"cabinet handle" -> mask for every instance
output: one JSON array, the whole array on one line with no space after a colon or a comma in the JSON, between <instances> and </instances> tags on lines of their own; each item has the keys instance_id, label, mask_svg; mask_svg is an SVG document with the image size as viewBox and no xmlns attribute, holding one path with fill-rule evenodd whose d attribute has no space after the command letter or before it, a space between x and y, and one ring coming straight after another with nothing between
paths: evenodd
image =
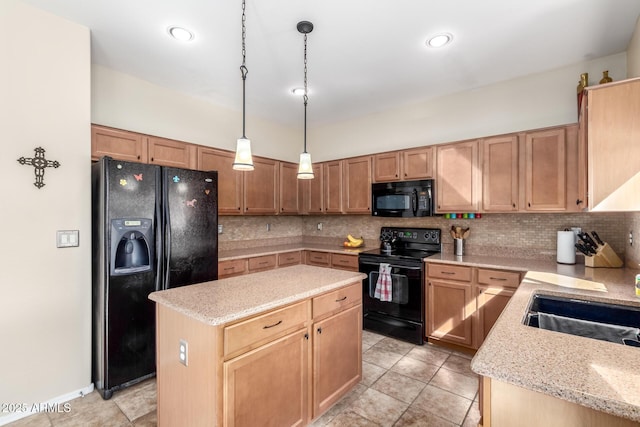
<instances>
[{"instance_id":1,"label":"cabinet handle","mask_svg":"<svg viewBox=\"0 0 640 427\"><path fill-rule=\"evenodd\" d=\"M265 261L264 262L260 262L259 265L266 265L269 263Z\"/></svg>"},{"instance_id":2,"label":"cabinet handle","mask_svg":"<svg viewBox=\"0 0 640 427\"><path fill-rule=\"evenodd\" d=\"M153 156L151 159L151 162L155 161L154 160Z\"/></svg>"},{"instance_id":3,"label":"cabinet handle","mask_svg":"<svg viewBox=\"0 0 640 427\"><path fill-rule=\"evenodd\" d=\"M222 270L227 271L233 270L236 268L234 267L226 267Z\"/></svg>"},{"instance_id":4,"label":"cabinet handle","mask_svg":"<svg viewBox=\"0 0 640 427\"><path fill-rule=\"evenodd\" d=\"M491 280L504 281L508 280L506 278L494 277L490 277Z\"/></svg>"},{"instance_id":5,"label":"cabinet handle","mask_svg":"<svg viewBox=\"0 0 640 427\"><path fill-rule=\"evenodd\" d=\"M432 286L432 283L430 282L428 282L428 286Z\"/></svg>"},{"instance_id":6,"label":"cabinet handle","mask_svg":"<svg viewBox=\"0 0 640 427\"><path fill-rule=\"evenodd\" d=\"M140 160L141 158L140 154L139 156L138 154L137 159Z\"/></svg>"},{"instance_id":7,"label":"cabinet handle","mask_svg":"<svg viewBox=\"0 0 640 427\"><path fill-rule=\"evenodd\" d=\"M577 205L579 205L583 203L583 200L579 199L577 199L576 202Z\"/></svg>"},{"instance_id":8,"label":"cabinet handle","mask_svg":"<svg viewBox=\"0 0 640 427\"><path fill-rule=\"evenodd\" d=\"M407 177L408 176L407 173L404 173L404 176Z\"/></svg>"},{"instance_id":9,"label":"cabinet handle","mask_svg":"<svg viewBox=\"0 0 640 427\"><path fill-rule=\"evenodd\" d=\"M266 329L274 327L280 325L282 322L282 320L278 321L277 323L270 325L263 326L263 329Z\"/></svg>"},{"instance_id":10,"label":"cabinet handle","mask_svg":"<svg viewBox=\"0 0 640 427\"><path fill-rule=\"evenodd\" d=\"M343 301L347 299L347 296L344 296L343 298L335 300L335 302L339 302Z\"/></svg>"},{"instance_id":11,"label":"cabinet handle","mask_svg":"<svg viewBox=\"0 0 640 427\"><path fill-rule=\"evenodd\" d=\"M322 332L322 328L321 327L317 328L318 335L319 334L323 333Z\"/></svg>"},{"instance_id":12,"label":"cabinet handle","mask_svg":"<svg viewBox=\"0 0 640 427\"><path fill-rule=\"evenodd\" d=\"M305 333L304 338L307 340L309 340L309 334L307 333Z\"/></svg>"},{"instance_id":13,"label":"cabinet handle","mask_svg":"<svg viewBox=\"0 0 640 427\"><path fill-rule=\"evenodd\" d=\"M528 207L531 207L531 203L528 203Z\"/></svg>"},{"instance_id":14,"label":"cabinet handle","mask_svg":"<svg viewBox=\"0 0 640 427\"><path fill-rule=\"evenodd\" d=\"M457 274L454 272L444 271L440 272L443 274L449 275L453 275Z\"/></svg>"},{"instance_id":15,"label":"cabinet handle","mask_svg":"<svg viewBox=\"0 0 640 427\"><path fill-rule=\"evenodd\" d=\"M514 203L512 204L513 208L516 208L516 204Z\"/></svg>"}]
</instances>

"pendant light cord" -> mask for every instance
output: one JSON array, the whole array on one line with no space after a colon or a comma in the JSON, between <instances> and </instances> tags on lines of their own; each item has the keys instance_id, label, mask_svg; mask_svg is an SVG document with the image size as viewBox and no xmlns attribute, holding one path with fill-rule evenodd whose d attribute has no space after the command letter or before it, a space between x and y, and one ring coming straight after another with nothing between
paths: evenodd
<instances>
[{"instance_id":1,"label":"pendant light cord","mask_svg":"<svg viewBox=\"0 0 640 427\"><path fill-rule=\"evenodd\" d=\"M243 110L242 117L242 138L246 140L245 129L246 103L245 88L246 90L246 79L248 72L246 65L246 14L245 12L246 8L246 4L244 0L242 2L242 64L240 67L241 74L243 82L242 85L243 98L242 105Z\"/></svg>"},{"instance_id":2,"label":"pendant light cord","mask_svg":"<svg viewBox=\"0 0 640 427\"><path fill-rule=\"evenodd\" d=\"M307 93L308 89L307 78L307 35L305 32L304 37L304 96L303 94L304 109L304 153L307 153L306 143L307 131L307 109L308 97Z\"/></svg>"}]
</instances>

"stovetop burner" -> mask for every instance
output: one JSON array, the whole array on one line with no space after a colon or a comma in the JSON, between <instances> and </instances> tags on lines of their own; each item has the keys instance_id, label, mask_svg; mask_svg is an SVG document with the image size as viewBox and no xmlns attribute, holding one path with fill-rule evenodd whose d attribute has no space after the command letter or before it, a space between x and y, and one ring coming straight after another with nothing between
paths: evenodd
<instances>
[{"instance_id":1,"label":"stovetop burner","mask_svg":"<svg viewBox=\"0 0 640 427\"><path fill-rule=\"evenodd\" d=\"M389 260L420 260L434 254L441 252L441 230L429 228L408 228L382 227L380 234L381 248L365 251L360 253L360 257L369 258L374 258L384 262L384 259ZM391 246L391 251L385 250Z\"/></svg>"}]
</instances>

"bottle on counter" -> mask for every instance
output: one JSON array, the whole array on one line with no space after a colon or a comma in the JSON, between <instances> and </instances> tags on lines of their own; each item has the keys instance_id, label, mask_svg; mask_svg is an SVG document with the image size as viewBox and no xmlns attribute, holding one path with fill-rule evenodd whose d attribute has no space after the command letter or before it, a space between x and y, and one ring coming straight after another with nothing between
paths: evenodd
<instances>
[{"instance_id":1,"label":"bottle on counter","mask_svg":"<svg viewBox=\"0 0 640 427\"><path fill-rule=\"evenodd\" d=\"M637 274L635 278L635 293L637 297L640 297L640 274Z\"/></svg>"}]
</instances>

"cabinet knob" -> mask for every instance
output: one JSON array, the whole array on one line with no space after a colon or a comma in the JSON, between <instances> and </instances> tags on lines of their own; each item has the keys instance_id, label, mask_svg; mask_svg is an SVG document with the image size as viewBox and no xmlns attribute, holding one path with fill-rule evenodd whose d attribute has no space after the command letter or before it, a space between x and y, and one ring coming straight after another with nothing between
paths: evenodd
<instances>
[{"instance_id":1,"label":"cabinet knob","mask_svg":"<svg viewBox=\"0 0 640 427\"><path fill-rule=\"evenodd\" d=\"M151 162L155 161L154 160L153 156L151 159Z\"/></svg>"},{"instance_id":2,"label":"cabinet knob","mask_svg":"<svg viewBox=\"0 0 640 427\"><path fill-rule=\"evenodd\" d=\"M322 328L321 327L317 328L318 335L319 334L323 333L322 332Z\"/></svg>"},{"instance_id":3,"label":"cabinet knob","mask_svg":"<svg viewBox=\"0 0 640 427\"><path fill-rule=\"evenodd\" d=\"M579 205L583 203L583 200L579 199L576 200L576 205Z\"/></svg>"},{"instance_id":4,"label":"cabinet knob","mask_svg":"<svg viewBox=\"0 0 640 427\"><path fill-rule=\"evenodd\" d=\"M528 207L531 207L531 203L528 203Z\"/></svg>"},{"instance_id":5,"label":"cabinet knob","mask_svg":"<svg viewBox=\"0 0 640 427\"><path fill-rule=\"evenodd\" d=\"M516 204L514 203L512 204L513 208L516 208Z\"/></svg>"},{"instance_id":6,"label":"cabinet knob","mask_svg":"<svg viewBox=\"0 0 640 427\"><path fill-rule=\"evenodd\" d=\"M140 160L141 158L140 154L139 156L138 154L137 159Z\"/></svg>"},{"instance_id":7,"label":"cabinet knob","mask_svg":"<svg viewBox=\"0 0 640 427\"><path fill-rule=\"evenodd\" d=\"M305 333L304 338L307 340L309 340L309 334L307 333Z\"/></svg>"}]
</instances>

